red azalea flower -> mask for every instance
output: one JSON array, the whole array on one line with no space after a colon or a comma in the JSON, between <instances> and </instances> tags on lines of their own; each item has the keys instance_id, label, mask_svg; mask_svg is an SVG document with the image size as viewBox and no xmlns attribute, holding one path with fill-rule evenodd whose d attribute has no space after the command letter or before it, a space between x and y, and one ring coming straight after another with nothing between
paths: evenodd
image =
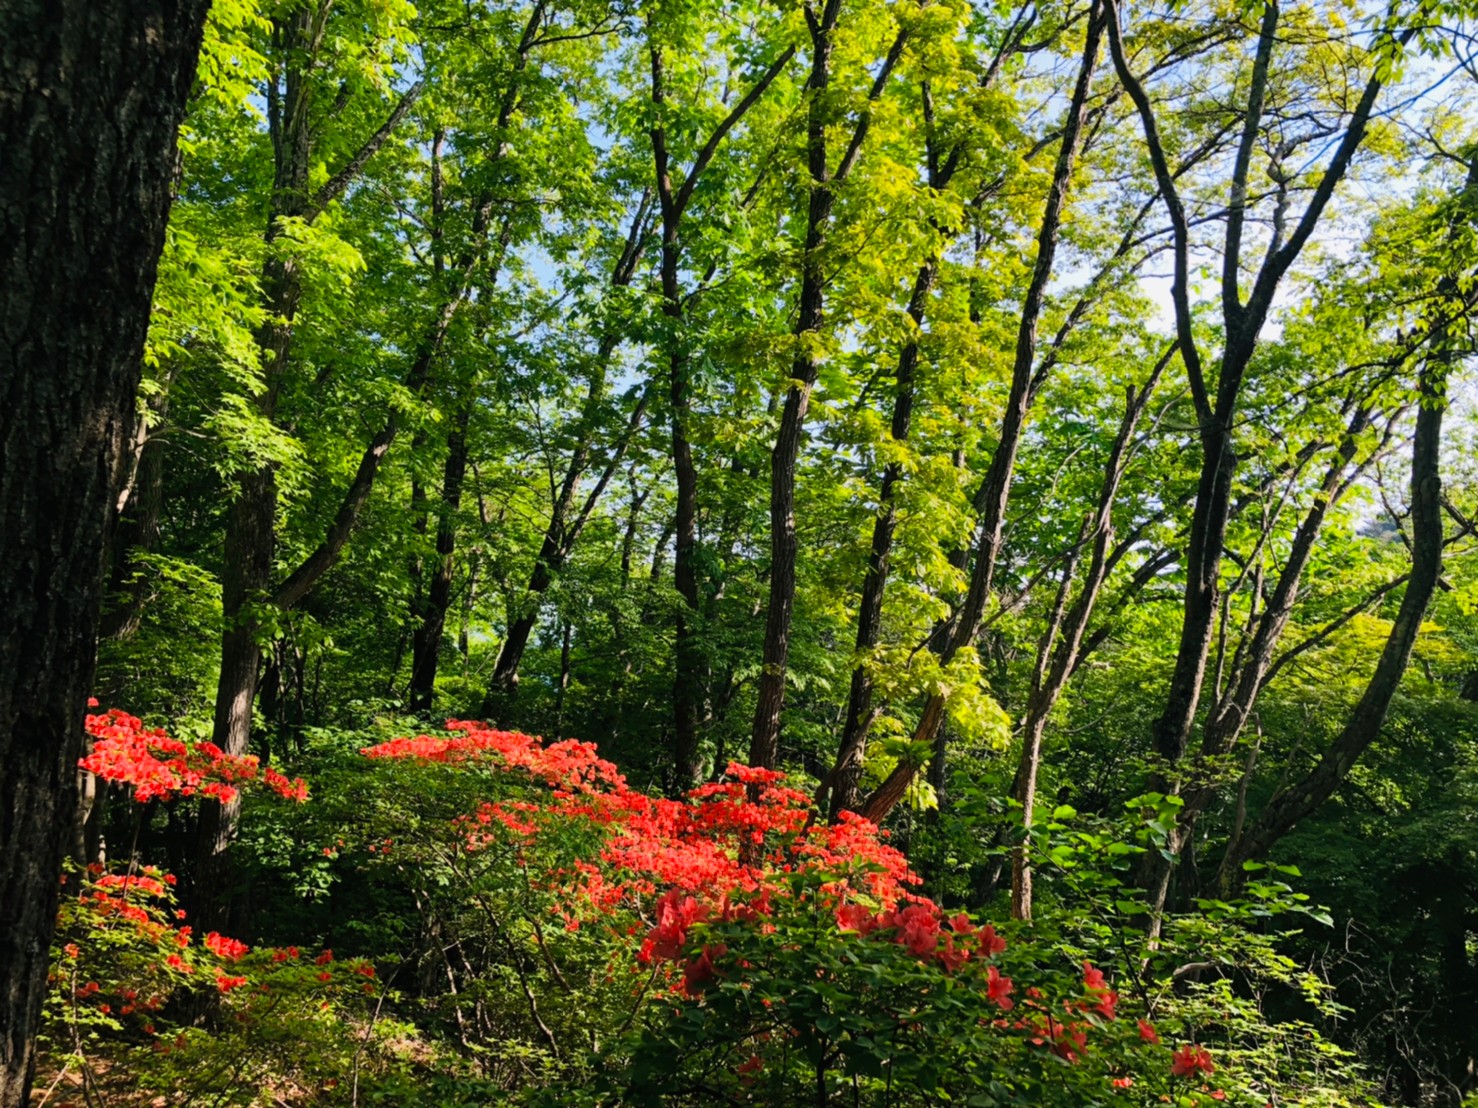
<instances>
[{"instance_id":1,"label":"red azalea flower","mask_svg":"<svg viewBox=\"0 0 1478 1108\"><path fill-rule=\"evenodd\" d=\"M1011 979L1002 976L995 965L988 967L987 988L988 999L995 1002L1002 1010L1009 1010L1014 1006L1014 1002L1009 998L1014 989Z\"/></svg>"},{"instance_id":2,"label":"red azalea flower","mask_svg":"<svg viewBox=\"0 0 1478 1108\"><path fill-rule=\"evenodd\" d=\"M1198 1072L1210 1075L1215 1068L1210 1055L1204 1048L1188 1043L1173 1054L1172 1067L1172 1075L1178 1077L1192 1076Z\"/></svg>"}]
</instances>

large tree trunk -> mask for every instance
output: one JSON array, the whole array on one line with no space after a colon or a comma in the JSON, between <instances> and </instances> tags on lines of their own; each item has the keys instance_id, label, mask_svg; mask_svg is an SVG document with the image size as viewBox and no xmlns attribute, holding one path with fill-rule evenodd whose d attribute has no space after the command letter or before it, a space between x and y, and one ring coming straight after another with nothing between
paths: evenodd
<instances>
[{"instance_id":1,"label":"large tree trunk","mask_svg":"<svg viewBox=\"0 0 1478 1108\"><path fill-rule=\"evenodd\" d=\"M141 356L169 203L175 138L194 71L207 4L204 0L49 0L45 3L20 1L0 7L0 317L0 609L6 613L0 637L0 955L0 1107L14 1108L27 1103L63 857L72 841L76 783L111 520L141 368Z\"/></svg>"}]
</instances>

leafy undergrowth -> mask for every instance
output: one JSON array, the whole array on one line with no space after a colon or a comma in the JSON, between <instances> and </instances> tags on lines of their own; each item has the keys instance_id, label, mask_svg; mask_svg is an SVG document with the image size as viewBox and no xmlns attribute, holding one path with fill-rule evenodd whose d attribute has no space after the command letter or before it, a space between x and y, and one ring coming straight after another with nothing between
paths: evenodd
<instances>
[{"instance_id":1,"label":"leafy undergrowth","mask_svg":"<svg viewBox=\"0 0 1478 1108\"><path fill-rule=\"evenodd\" d=\"M326 766L309 805L306 784L203 745L190 747L118 711L89 718L95 744L83 767L131 795L133 831L187 821L200 799L242 793L251 803L241 848L252 871L251 920L262 937L300 926L295 943L197 932L176 900L176 877L144 854L72 873L61 913L38 1104L720 1104L1369 1104L1347 1064L1305 1024L1264 1021L1254 991L1221 977L1201 985L1155 974L1141 935L1088 913L1015 931L937 905L883 831L856 816L827 824L781 773L730 764L723 778L674 801L635 791L590 742L551 742L455 720L444 733L379 742ZM1280 969L1269 948L1231 924L1195 933L1209 962L1219 942L1238 959Z\"/></svg>"}]
</instances>

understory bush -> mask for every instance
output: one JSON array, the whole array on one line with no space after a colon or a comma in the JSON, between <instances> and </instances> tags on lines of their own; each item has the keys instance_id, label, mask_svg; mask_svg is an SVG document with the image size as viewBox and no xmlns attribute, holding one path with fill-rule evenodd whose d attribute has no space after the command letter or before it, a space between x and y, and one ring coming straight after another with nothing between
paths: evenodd
<instances>
[{"instance_id":1,"label":"understory bush","mask_svg":"<svg viewBox=\"0 0 1478 1108\"><path fill-rule=\"evenodd\" d=\"M1283 883L1253 883L1244 901L1207 903L1194 919L1168 921L1152 942L1122 868L1154 842L1144 803L1122 827L1076 825L1064 810L1043 834L1044 864L1072 877L1077 895L1052 903L1030 925L992 921L936 903L884 831L856 816L828 824L782 773L730 764L721 779L673 800L634 790L590 742L554 742L451 720L444 732L327 749L308 784L210 746L181 743L119 711L89 718L95 743L82 767L132 794L132 823L175 819L198 803L246 799L235 895L250 904L246 934L195 933L175 894L190 885L138 851L69 874L47 1016L42 1103L126 1103L135 1095L166 1104L588 1104L1349 1105L1373 1103L1349 1059L1319 1035L1319 1019L1336 1015L1319 982L1282 956L1266 921L1302 905ZM1306 1020L1284 1002L1291 996L1310 1010Z\"/></svg>"}]
</instances>

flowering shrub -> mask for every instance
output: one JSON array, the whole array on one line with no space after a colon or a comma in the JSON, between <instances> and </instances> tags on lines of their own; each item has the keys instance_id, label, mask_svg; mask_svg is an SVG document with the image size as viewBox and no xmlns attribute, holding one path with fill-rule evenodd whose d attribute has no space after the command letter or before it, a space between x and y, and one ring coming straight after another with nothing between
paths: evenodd
<instances>
[{"instance_id":1,"label":"flowering shrub","mask_svg":"<svg viewBox=\"0 0 1478 1108\"><path fill-rule=\"evenodd\" d=\"M197 936L174 901L174 877L149 866L135 872L109 873L96 866L64 880L81 888L62 901L43 1044L43 1061L55 1069L54 1084L72 1077L86 1088L100 1082L96 1064L102 1057L127 1073L130 1086L186 1100L202 1096L216 1103L253 1103L265 1076L311 1083L335 1079L362 1033L345 1021L381 992L374 965L363 959L335 960L329 950L314 956L295 947L257 949L216 931Z\"/></svg>"},{"instance_id":2,"label":"flowering shrub","mask_svg":"<svg viewBox=\"0 0 1478 1108\"><path fill-rule=\"evenodd\" d=\"M438 887L453 890L433 930L462 949L489 942L519 967L516 977L552 1054L594 1007L611 1012L618 1036L605 1049L591 1083L597 1098L705 1102L732 1097L788 1102L796 1091L827 1087L893 1103L934 1102L963 1093L982 1103L1156 1102L1172 1093L1184 1104L1211 1103L1225 1094L1203 1083L1209 1068L1184 1069L1147 1020L1120 1020L1121 996L1091 963L1048 971L1022 957L1030 986L1006 969L1007 940L963 913L948 914L916 891L921 881L875 825L853 816L833 825L815 821L807 795L786 785L780 773L730 764L723 781L698 787L678 802L634 791L589 743L552 743L453 720L451 736L399 739L362 750L375 761L400 760L475 781L482 796L440 830L365 846L375 863L418 882L418 903L434 903ZM567 1009L576 968L602 984ZM483 905L478 917L457 910L469 901ZM495 937L470 931L489 922ZM541 921L561 920L557 935ZM475 989L471 970L460 988Z\"/></svg>"},{"instance_id":3,"label":"flowering shrub","mask_svg":"<svg viewBox=\"0 0 1478 1108\"><path fill-rule=\"evenodd\" d=\"M261 787L280 796L300 802L307 799L307 785L301 778L290 779L271 767L261 767L256 756L229 756L213 743L187 744L171 737L162 729L144 727L140 719L114 708L105 713L86 716L86 730L93 740L91 752L79 762L81 768L105 780L129 785L138 803L200 795L229 803L242 787Z\"/></svg>"},{"instance_id":4,"label":"flowering shrub","mask_svg":"<svg viewBox=\"0 0 1478 1108\"><path fill-rule=\"evenodd\" d=\"M590 743L556 742L453 720L447 733L373 742L318 763L315 804L248 808L244 838L255 898L291 889L293 908L277 912L275 939L248 942L213 931L197 936L173 904L172 876L139 864L127 872L89 871L63 909L50 1026L51 1080L72 1080L100 1056L140 1088L221 1103L246 1103L267 1094L277 1103L764 1103L1124 1105L1353 1104L1316 1078L1286 1093L1311 1052L1305 1024L1268 1025L1227 975L1207 982L1145 971L1173 947L1150 953L1121 916L1133 908L1114 885L1112 906L1091 919L1038 920L1030 937L938 906L883 830L860 818L818 821L806 795L773 771L730 765L723 778L674 801L639 792ZM179 744L118 711L91 718L97 744L85 768L129 785L138 799L228 796L256 787L301 800L307 788L209 747ZM1236 946L1207 919L1167 933L1214 958L1258 954L1269 940L1232 929ZM395 987L381 986L371 962L288 945L302 934L329 934L325 946L383 953Z\"/></svg>"},{"instance_id":5,"label":"flowering shrub","mask_svg":"<svg viewBox=\"0 0 1478 1108\"><path fill-rule=\"evenodd\" d=\"M199 935L175 900L175 875L135 861L111 873L99 862L62 877L67 895L61 900L41 1053L43 1072L51 1088L80 1087L88 1103L100 1101L110 1080L122 1080L127 1087L109 1092L153 1091L178 1104L200 1099L219 1104L257 1103L265 1080L332 1088L364 1045L365 1029L348 1023L383 993L373 964L365 959L336 960L330 950L311 957L294 946L256 948L215 930ZM138 803L205 798L228 802L247 789L302 802L308 787L248 757L230 757L211 743L185 744L117 709L86 717L93 748L79 766L107 781L126 785Z\"/></svg>"}]
</instances>

